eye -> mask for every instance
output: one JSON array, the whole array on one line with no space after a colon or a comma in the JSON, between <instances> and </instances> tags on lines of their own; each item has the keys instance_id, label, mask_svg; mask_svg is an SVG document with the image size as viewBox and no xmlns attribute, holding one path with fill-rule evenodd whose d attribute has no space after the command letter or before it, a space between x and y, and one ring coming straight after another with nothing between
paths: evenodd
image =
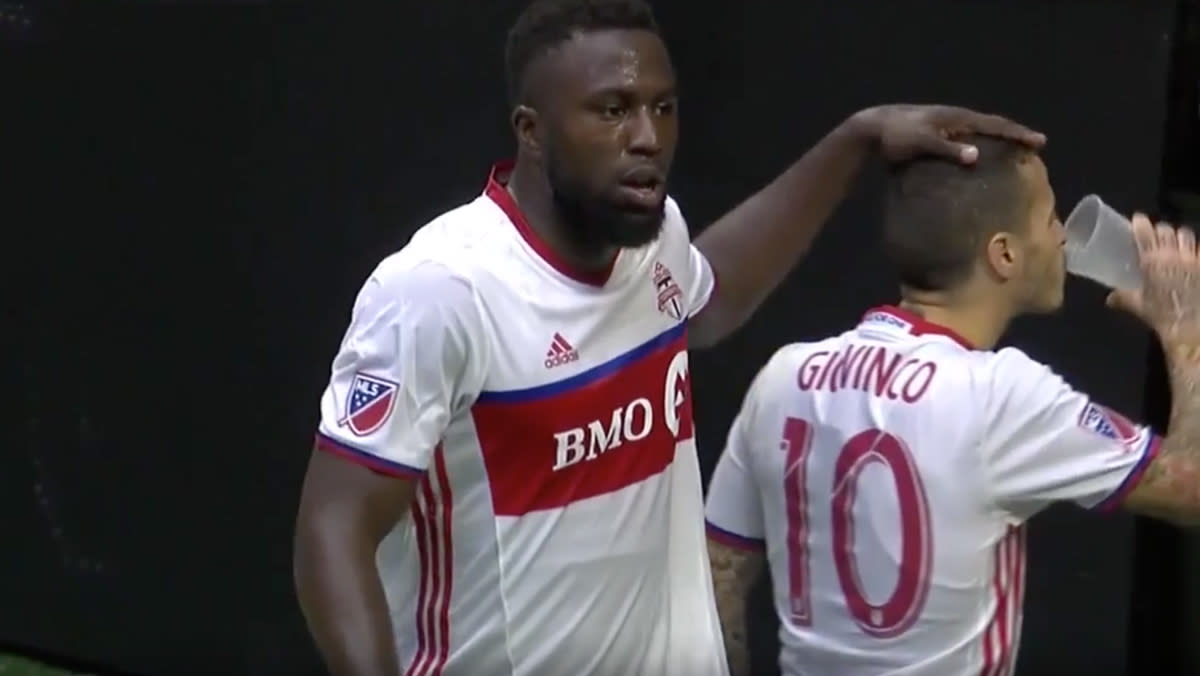
<instances>
[{"instance_id":1,"label":"eye","mask_svg":"<svg viewBox=\"0 0 1200 676\"><path fill-rule=\"evenodd\" d=\"M606 102L599 105L599 111L604 118L610 120L618 120L625 116L627 111L625 106L617 102Z\"/></svg>"},{"instance_id":2,"label":"eye","mask_svg":"<svg viewBox=\"0 0 1200 676\"><path fill-rule=\"evenodd\" d=\"M655 110L656 114L663 116L674 115L678 103L673 99L670 100L662 101L656 105Z\"/></svg>"}]
</instances>

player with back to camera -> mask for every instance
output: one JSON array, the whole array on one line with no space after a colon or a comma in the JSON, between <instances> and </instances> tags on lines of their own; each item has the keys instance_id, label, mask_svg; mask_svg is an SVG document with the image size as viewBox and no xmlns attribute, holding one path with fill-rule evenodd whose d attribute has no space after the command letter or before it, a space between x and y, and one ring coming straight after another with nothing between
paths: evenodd
<instances>
[{"instance_id":1,"label":"player with back to camera","mask_svg":"<svg viewBox=\"0 0 1200 676\"><path fill-rule=\"evenodd\" d=\"M712 676L726 671L704 543L702 490L691 422L687 348L711 346L741 325L796 263L872 153L893 161L931 152L970 164L975 150L944 137L962 128L1041 145L1044 137L1002 118L951 107L883 106L852 115L764 189L707 228L692 247L685 220L666 190L678 131L675 75L650 9L638 0L539 0L526 9L508 35L507 64L518 159L494 167L482 195L423 226L403 249L381 261L359 292L321 404L321 420L296 523L294 573L298 596L312 635L330 669L337 675L462 674Z\"/></svg>"},{"instance_id":2,"label":"player with back to camera","mask_svg":"<svg viewBox=\"0 0 1200 676\"><path fill-rule=\"evenodd\" d=\"M888 180L884 241L900 275L900 305L869 310L856 328L826 340L784 346L764 365L747 393L709 487L706 510L714 584L733 675L749 674L743 599L767 559L782 642L780 665L784 674L945 676L1012 673L1021 629L1027 520L1053 502L1069 501L1094 510L1125 509L1183 524L1200 523L1200 264L1192 231L1133 217L1144 280L1140 293L1112 293L1109 304L1135 313L1157 334L1167 355L1174 405L1165 439L1094 401L1016 348L994 348L1015 316L1053 312L1064 302L1065 237L1044 163L1034 151L1001 140L971 139L981 152L973 168L926 157L894 168Z\"/></svg>"}]
</instances>

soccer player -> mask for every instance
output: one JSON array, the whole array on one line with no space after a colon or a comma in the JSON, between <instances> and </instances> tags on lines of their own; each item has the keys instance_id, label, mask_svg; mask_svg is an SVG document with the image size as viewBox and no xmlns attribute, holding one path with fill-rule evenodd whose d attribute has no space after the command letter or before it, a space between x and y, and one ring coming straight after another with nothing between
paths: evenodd
<instances>
[{"instance_id":1,"label":"soccer player","mask_svg":"<svg viewBox=\"0 0 1200 676\"><path fill-rule=\"evenodd\" d=\"M929 152L970 164L975 149L947 139L949 131L969 129L1039 146L1045 138L1010 121L957 108L892 106L855 113L765 189L710 226L692 247L680 208L665 192L678 132L675 77L649 8L639 0L549 0L532 3L508 35L507 60L518 159L493 168L482 195L423 226L403 249L381 261L357 295L347 332L334 361L297 518L294 570L299 599L316 643L335 675L460 674L712 676L726 671L705 549L702 489L693 439L687 347L712 345L738 327L786 275L874 151L893 161Z\"/></svg>"},{"instance_id":2,"label":"soccer player","mask_svg":"<svg viewBox=\"0 0 1200 676\"><path fill-rule=\"evenodd\" d=\"M1021 628L1026 520L1051 503L1066 500L1097 511L1123 507L1183 524L1200 521L1200 264L1192 231L1133 219L1145 279L1142 292L1111 294L1109 303L1132 311L1159 335L1167 356L1174 399L1169 435L1163 439L1070 387L1058 375L1015 348L993 349L1012 318L1053 311L1063 303L1065 238L1044 164L1033 151L996 139L976 139L980 157L971 169L928 157L899 166L890 174L885 217L885 244L900 274L901 304L869 310L856 328L826 340L787 345L775 353L750 386L709 486L706 510L714 582L732 674L748 674L743 598L767 559L780 626L782 673L792 676L1009 674L1013 668Z\"/></svg>"}]
</instances>

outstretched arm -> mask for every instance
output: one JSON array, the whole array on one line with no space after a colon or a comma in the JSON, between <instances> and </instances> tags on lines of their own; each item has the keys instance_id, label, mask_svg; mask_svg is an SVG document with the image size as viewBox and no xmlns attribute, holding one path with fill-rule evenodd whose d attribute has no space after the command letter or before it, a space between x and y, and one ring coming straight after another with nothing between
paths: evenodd
<instances>
[{"instance_id":1,"label":"outstretched arm","mask_svg":"<svg viewBox=\"0 0 1200 676\"><path fill-rule=\"evenodd\" d=\"M717 294L688 327L693 347L711 346L741 326L783 279L810 247L818 232L849 191L868 157L877 151L889 162L901 162L922 154L945 155L969 164L976 160L977 150L947 139L953 135L972 133L1007 137L1039 148L1045 137L1007 119L953 107L893 105L867 109L852 116L827 135L779 177L708 227L694 243L709 261L720 284Z\"/></svg>"},{"instance_id":2,"label":"outstretched arm","mask_svg":"<svg viewBox=\"0 0 1200 676\"><path fill-rule=\"evenodd\" d=\"M765 565L763 552L734 548L709 537L708 548L716 601L731 676L750 676L750 658L748 649L745 612L746 598Z\"/></svg>"}]
</instances>

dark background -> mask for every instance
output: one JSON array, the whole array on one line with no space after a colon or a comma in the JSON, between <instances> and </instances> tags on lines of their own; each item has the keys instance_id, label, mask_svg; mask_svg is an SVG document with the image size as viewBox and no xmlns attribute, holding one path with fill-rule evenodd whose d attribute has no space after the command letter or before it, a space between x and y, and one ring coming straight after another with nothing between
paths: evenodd
<instances>
[{"instance_id":1,"label":"dark background","mask_svg":"<svg viewBox=\"0 0 1200 676\"><path fill-rule=\"evenodd\" d=\"M490 162L511 152L502 87L502 39L520 1L450 0L353 10L312 6L0 2L0 222L4 229L4 383L0 422L0 644L76 664L148 675L321 673L290 590L291 522L329 362L344 329L353 295L370 268L430 217L478 194ZM1197 178L1195 55L1185 38L1191 6L1156 0L874 0L720 3L654 2L684 85L683 140L672 190L698 229L786 166L842 118L859 107L889 101L956 103L1011 115L1048 133L1047 163L1064 213L1082 195L1094 191L1119 208L1185 215ZM1186 673L1197 665L1190 645L1200 618L1200 588L1191 581L1200 553L1175 530L1122 516L1096 517L1062 507L1034 520L1020 674ZM711 468L742 391L761 362L780 343L844 330L870 305L894 298L890 274L874 244L879 176L869 173L805 262L745 330L721 347L695 356L696 419L706 469ZM1061 316L1019 322L1008 339L1110 405L1160 424L1166 420L1160 359L1139 327L1104 310L1100 289L1074 280ZM758 673L774 674L774 620L762 593L751 613Z\"/></svg>"}]
</instances>

